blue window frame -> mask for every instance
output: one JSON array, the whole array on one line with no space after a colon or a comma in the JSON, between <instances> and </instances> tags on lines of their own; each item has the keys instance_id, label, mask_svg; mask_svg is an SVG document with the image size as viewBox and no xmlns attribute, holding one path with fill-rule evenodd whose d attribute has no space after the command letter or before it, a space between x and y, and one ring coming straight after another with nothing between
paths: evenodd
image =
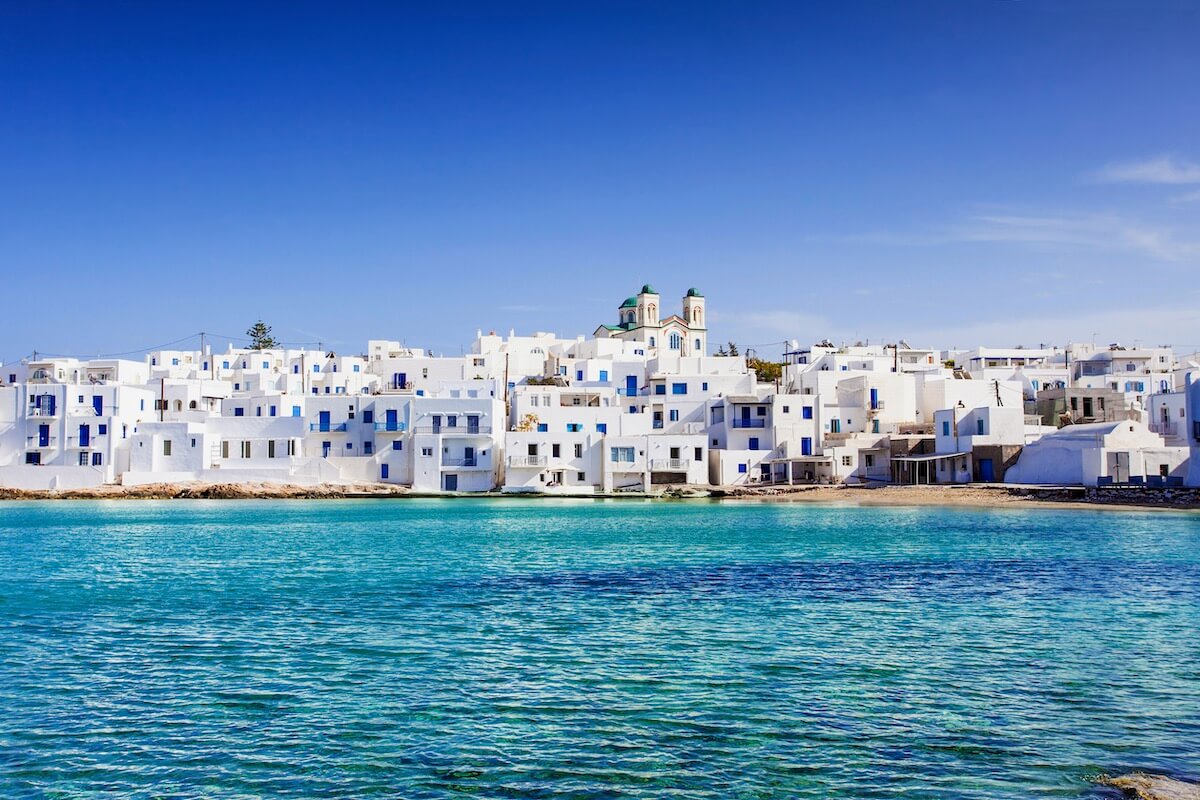
<instances>
[{"instance_id":1,"label":"blue window frame","mask_svg":"<svg viewBox=\"0 0 1200 800\"><path fill-rule=\"evenodd\" d=\"M687 383L672 383L672 395L687 395Z\"/></svg>"},{"instance_id":2,"label":"blue window frame","mask_svg":"<svg viewBox=\"0 0 1200 800\"><path fill-rule=\"evenodd\" d=\"M676 423L679 419L679 409L671 409L669 412L669 420Z\"/></svg>"},{"instance_id":3,"label":"blue window frame","mask_svg":"<svg viewBox=\"0 0 1200 800\"><path fill-rule=\"evenodd\" d=\"M229 369L230 367L230 362L228 361L223 361L222 364L222 368L225 369Z\"/></svg>"},{"instance_id":4,"label":"blue window frame","mask_svg":"<svg viewBox=\"0 0 1200 800\"><path fill-rule=\"evenodd\" d=\"M402 447L403 443L401 439L397 439L392 441L392 449L395 451L400 451L404 448Z\"/></svg>"},{"instance_id":5,"label":"blue window frame","mask_svg":"<svg viewBox=\"0 0 1200 800\"><path fill-rule=\"evenodd\" d=\"M749 442L748 449L752 451L756 451L760 449L759 444L759 439L756 437L750 437Z\"/></svg>"},{"instance_id":6,"label":"blue window frame","mask_svg":"<svg viewBox=\"0 0 1200 800\"><path fill-rule=\"evenodd\" d=\"M567 432L582 432L583 428L583 425L578 423L567 423Z\"/></svg>"},{"instance_id":7,"label":"blue window frame","mask_svg":"<svg viewBox=\"0 0 1200 800\"><path fill-rule=\"evenodd\" d=\"M371 455L373 451L373 442L369 441L363 441L363 447L362 447L364 455Z\"/></svg>"},{"instance_id":8,"label":"blue window frame","mask_svg":"<svg viewBox=\"0 0 1200 800\"><path fill-rule=\"evenodd\" d=\"M277 406L273 405L269 405L269 416L274 417L277 415Z\"/></svg>"},{"instance_id":9,"label":"blue window frame","mask_svg":"<svg viewBox=\"0 0 1200 800\"><path fill-rule=\"evenodd\" d=\"M358 364L354 364L352 368L352 372L358 373L362 370L360 370L360 365Z\"/></svg>"},{"instance_id":10,"label":"blue window frame","mask_svg":"<svg viewBox=\"0 0 1200 800\"><path fill-rule=\"evenodd\" d=\"M577 370L576 375L576 380L579 381L583 381L584 379L584 372L581 370Z\"/></svg>"},{"instance_id":11,"label":"blue window frame","mask_svg":"<svg viewBox=\"0 0 1200 800\"><path fill-rule=\"evenodd\" d=\"M976 422L977 434L982 436L984 433L984 422L983 418L977 418Z\"/></svg>"},{"instance_id":12,"label":"blue window frame","mask_svg":"<svg viewBox=\"0 0 1200 800\"><path fill-rule=\"evenodd\" d=\"M597 432L602 434L607 432L607 427L606 423L597 423L596 428Z\"/></svg>"},{"instance_id":13,"label":"blue window frame","mask_svg":"<svg viewBox=\"0 0 1200 800\"><path fill-rule=\"evenodd\" d=\"M537 432L548 432L548 423L539 423L537 426Z\"/></svg>"},{"instance_id":14,"label":"blue window frame","mask_svg":"<svg viewBox=\"0 0 1200 800\"><path fill-rule=\"evenodd\" d=\"M948 421L942 421L942 436L950 436L950 429L951 423Z\"/></svg>"},{"instance_id":15,"label":"blue window frame","mask_svg":"<svg viewBox=\"0 0 1200 800\"><path fill-rule=\"evenodd\" d=\"M362 414L362 419L363 423L368 424L373 424L374 420L373 410L364 410Z\"/></svg>"},{"instance_id":16,"label":"blue window frame","mask_svg":"<svg viewBox=\"0 0 1200 800\"><path fill-rule=\"evenodd\" d=\"M240 417L244 416L245 409L242 407L235 407L234 412L234 417Z\"/></svg>"},{"instance_id":17,"label":"blue window frame","mask_svg":"<svg viewBox=\"0 0 1200 800\"><path fill-rule=\"evenodd\" d=\"M599 370L599 380L602 382L607 382L609 379L609 374L607 370Z\"/></svg>"},{"instance_id":18,"label":"blue window frame","mask_svg":"<svg viewBox=\"0 0 1200 800\"><path fill-rule=\"evenodd\" d=\"M292 417L301 417L301 406L295 404L292 408Z\"/></svg>"},{"instance_id":19,"label":"blue window frame","mask_svg":"<svg viewBox=\"0 0 1200 800\"><path fill-rule=\"evenodd\" d=\"M262 364L262 368L264 369L268 369L269 367L269 362L267 361L263 361Z\"/></svg>"},{"instance_id":20,"label":"blue window frame","mask_svg":"<svg viewBox=\"0 0 1200 800\"><path fill-rule=\"evenodd\" d=\"M103 435L107 434L107 424L98 424L98 435Z\"/></svg>"},{"instance_id":21,"label":"blue window frame","mask_svg":"<svg viewBox=\"0 0 1200 800\"><path fill-rule=\"evenodd\" d=\"M702 382L702 391L708 392L709 385L708 382Z\"/></svg>"},{"instance_id":22,"label":"blue window frame","mask_svg":"<svg viewBox=\"0 0 1200 800\"><path fill-rule=\"evenodd\" d=\"M655 395L666 395L666 388L665 384L659 384L654 387L654 391Z\"/></svg>"},{"instance_id":23,"label":"blue window frame","mask_svg":"<svg viewBox=\"0 0 1200 800\"><path fill-rule=\"evenodd\" d=\"M744 462L738 465L738 471L741 475L747 473L747 466Z\"/></svg>"},{"instance_id":24,"label":"blue window frame","mask_svg":"<svg viewBox=\"0 0 1200 800\"><path fill-rule=\"evenodd\" d=\"M381 480L389 480L389 464L381 464L380 468L380 472Z\"/></svg>"}]
</instances>

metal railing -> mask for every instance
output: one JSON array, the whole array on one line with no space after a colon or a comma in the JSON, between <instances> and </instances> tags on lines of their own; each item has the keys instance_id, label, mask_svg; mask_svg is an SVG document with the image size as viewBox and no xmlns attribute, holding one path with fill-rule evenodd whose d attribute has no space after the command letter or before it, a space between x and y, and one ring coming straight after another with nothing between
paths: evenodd
<instances>
[{"instance_id":1,"label":"metal railing","mask_svg":"<svg viewBox=\"0 0 1200 800\"><path fill-rule=\"evenodd\" d=\"M687 471L689 460L681 458L668 458L666 459L655 459L651 461L651 469L654 471Z\"/></svg>"},{"instance_id":2,"label":"metal railing","mask_svg":"<svg viewBox=\"0 0 1200 800\"><path fill-rule=\"evenodd\" d=\"M1177 423L1173 421L1159 421L1157 422L1151 422L1148 426L1152 432L1165 436L1175 436L1178 430Z\"/></svg>"},{"instance_id":3,"label":"metal railing","mask_svg":"<svg viewBox=\"0 0 1200 800\"><path fill-rule=\"evenodd\" d=\"M548 462L547 456L541 455L535 455L515 456L508 456L507 463L508 466L514 468L533 468L545 466Z\"/></svg>"},{"instance_id":4,"label":"metal railing","mask_svg":"<svg viewBox=\"0 0 1200 800\"><path fill-rule=\"evenodd\" d=\"M343 422L339 423L311 423L308 430L315 432L345 432L348 428L348 423Z\"/></svg>"},{"instance_id":5,"label":"metal railing","mask_svg":"<svg viewBox=\"0 0 1200 800\"><path fill-rule=\"evenodd\" d=\"M57 446L57 437L53 436L43 438L39 436L26 436L27 448L51 448Z\"/></svg>"},{"instance_id":6,"label":"metal railing","mask_svg":"<svg viewBox=\"0 0 1200 800\"><path fill-rule=\"evenodd\" d=\"M765 419L754 419L736 418L732 420L732 428L743 428L752 429L765 428Z\"/></svg>"},{"instance_id":7,"label":"metal railing","mask_svg":"<svg viewBox=\"0 0 1200 800\"><path fill-rule=\"evenodd\" d=\"M482 424L474 425L456 425L454 426L444 424L440 425L418 425L413 429L415 433L429 433L447 435L471 435L490 434L492 430L491 425Z\"/></svg>"},{"instance_id":8,"label":"metal railing","mask_svg":"<svg viewBox=\"0 0 1200 800\"><path fill-rule=\"evenodd\" d=\"M408 429L406 423L402 422L374 422L374 428L376 431L399 432L404 432Z\"/></svg>"},{"instance_id":9,"label":"metal railing","mask_svg":"<svg viewBox=\"0 0 1200 800\"><path fill-rule=\"evenodd\" d=\"M59 411L57 407L52 409L42 406L44 407L30 407L27 412L27 417L32 417L53 418L59 416Z\"/></svg>"}]
</instances>

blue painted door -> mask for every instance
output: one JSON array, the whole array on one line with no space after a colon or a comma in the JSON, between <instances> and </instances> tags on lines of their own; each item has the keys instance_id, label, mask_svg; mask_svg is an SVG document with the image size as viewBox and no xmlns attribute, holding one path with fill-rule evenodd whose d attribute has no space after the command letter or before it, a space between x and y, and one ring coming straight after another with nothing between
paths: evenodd
<instances>
[{"instance_id":1,"label":"blue painted door","mask_svg":"<svg viewBox=\"0 0 1200 800\"><path fill-rule=\"evenodd\" d=\"M475 415L468 415L467 420L468 433L479 433L479 416Z\"/></svg>"},{"instance_id":2,"label":"blue painted door","mask_svg":"<svg viewBox=\"0 0 1200 800\"><path fill-rule=\"evenodd\" d=\"M389 431L396 431L398 428L398 415L396 409L388 409L385 413L385 428Z\"/></svg>"},{"instance_id":3,"label":"blue painted door","mask_svg":"<svg viewBox=\"0 0 1200 800\"><path fill-rule=\"evenodd\" d=\"M88 447L90 444L90 425L84 424L79 426L79 447Z\"/></svg>"},{"instance_id":4,"label":"blue painted door","mask_svg":"<svg viewBox=\"0 0 1200 800\"><path fill-rule=\"evenodd\" d=\"M322 457L328 457L330 453L331 447L331 442L327 441L322 443Z\"/></svg>"},{"instance_id":5,"label":"blue painted door","mask_svg":"<svg viewBox=\"0 0 1200 800\"><path fill-rule=\"evenodd\" d=\"M979 469L980 479L985 482L993 482L995 479L994 465L992 459L980 459L979 464Z\"/></svg>"},{"instance_id":6,"label":"blue painted door","mask_svg":"<svg viewBox=\"0 0 1200 800\"><path fill-rule=\"evenodd\" d=\"M476 462L475 453L475 449L472 447L464 447L464 460L466 466L475 466Z\"/></svg>"},{"instance_id":7,"label":"blue painted door","mask_svg":"<svg viewBox=\"0 0 1200 800\"><path fill-rule=\"evenodd\" d=\"M630 375L626 377L625 392L627 396L636 396L638 392L638 379L636 375Z\"/></svg>"},{"instance_id":8,"label":"blue painted door","mask_svg":"<svg viewBox=\"0 0 1200 800\"><path fill-rule=\"evenodd\" d=\"M319 414L319 431L326 432L330 430L330 411L321 411Z\"/></svg>"},{"instance_id":9,"label":"blue painted door","mask_svg":"<svg viewBox=\"0 0 1200 800\"><path fill-rule=\"evenodd\" d=\"M749 427L748 422L749 424L751 416L751 410L749 406L743 406L741 409L741 419L744 423L748 423L744 427Z\"/></svg>"},{"instance_id":10,"label":"blue painted door","mask_svg":"<svg viewBox=\"0 0 1200 800\"><path fill-rule=\"evenodd\" d=\"M444 476L444 487L445 491L457 491L458 487L458 476L453 474L448 474Z\"/></svg>"},{"instance_id":11,"label":"blue painted door","mask_svg":"<svg viewBox=\"0 0 1200 800\"><path fill-rule=\"evenodd\" d=\"M812 456L812 443L813 441L811 437L803 437L801 441L801 455L806 456Z\"/></svg>"},{"instance_id":12,"label":"blue painted door","mask_svg":"<svg viewBox=\"0 0 1200 800\"><path fill-rule=\"evenodd\" d=\"M870 409L878 409L878 389L874 388L870 388Z\"/></svg>"},{"instance_id":13,"label":"blue painted door","mask_svg":"<svg viewBox=\"0 0 1200 800\"><path fill-rule=\"evenodd\" d=\"M50 426L47 424L43 424L39 426L39 432L38 437L39 443L39 447L49 447L50 431Z\"/></svg>"},{"instance_id":14,"label":"blue painted door","mask_svg":"<svg viewBox=\"0 0 1200 800\"><path fill-rule=\"evenodd\" d=\"M389 476L389 464L381 464L380 470L381 480L388 480Z\"/></svg>"},{"instance_id":15,"label":"blue painted door","mask_svg":"<svg viewBox=\"0 0 1200 800\"><path fill-rule=\"evenodd\" d=\"M103 397L99 395L94 395L92 398L92 406L96 416L103 416Z\"/></svg>"}]
</instances>

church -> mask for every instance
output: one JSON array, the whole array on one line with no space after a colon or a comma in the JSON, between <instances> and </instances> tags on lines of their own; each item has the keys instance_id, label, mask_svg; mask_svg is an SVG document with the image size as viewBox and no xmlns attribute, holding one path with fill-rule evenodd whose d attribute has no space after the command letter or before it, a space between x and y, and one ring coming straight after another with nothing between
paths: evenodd
<instances>
[{"instance_id":1,"label":"church","mask_svg":"<svg viewBox=\"0 0 1200 800\"><path fill-rule=\"evenodd\" d=\"M673 314L660 319L660 295L647 283L636 296L628 297L619 307L617 313L618 320L616 325L602 325L594 332L596 337L616 338L645 344L648 355L653 351L669 352L682 356L707 356L707 334L705 318L705 298L695 287L688 290L682 301L682 315Z\"/></svg>"}]
</instances>

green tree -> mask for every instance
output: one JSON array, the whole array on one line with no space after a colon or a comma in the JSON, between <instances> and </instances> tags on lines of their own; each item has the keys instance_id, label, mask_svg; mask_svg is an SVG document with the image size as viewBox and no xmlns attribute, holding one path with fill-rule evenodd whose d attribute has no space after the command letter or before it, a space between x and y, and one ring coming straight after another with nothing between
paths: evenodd
<instances>
[{"instance_id":1,"label":"green tree","mask_svg":"<svg viewBox=\"0 0 1200 800\"><path fill-rule=\"evenodd\" d=\"M779 381L782 377L784 364L777 362L772 362L763 360L756 357L747 358L747 364L749 368L754 370L759 381L769 383Z\"/></svg>"},{"instance_id":2,"label":"green tree","mask_svg":"<svg viewBox=\"0 0 1200 800\"><path fill-rule=\"evenodd\" d=\"M252 349L259 350L274 348L280 346L277 341L271 334L271 327L267 325L260 319L246 331L246 335L251 338Z\"/></svg>"}]
</instances>

